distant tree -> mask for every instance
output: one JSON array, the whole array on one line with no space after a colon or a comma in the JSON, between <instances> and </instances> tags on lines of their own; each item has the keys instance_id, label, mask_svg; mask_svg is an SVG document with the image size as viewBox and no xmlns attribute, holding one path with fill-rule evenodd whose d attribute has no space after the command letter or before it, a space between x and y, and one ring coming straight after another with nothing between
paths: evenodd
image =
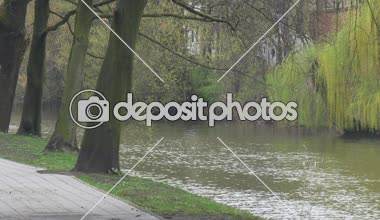
<instances>
[{"instance_id":1,"label":"distant tree","mask_svg":"<svg viewBox=\"0 0 380 220\"><path fill-rule=\"evenodd\" d=\"M4 0L0 7L0 131L4 132L8 131L12 110L16 86L20 67L26 47L25 34L25 23L28 0Z\"/></svg>"}]
</instances>

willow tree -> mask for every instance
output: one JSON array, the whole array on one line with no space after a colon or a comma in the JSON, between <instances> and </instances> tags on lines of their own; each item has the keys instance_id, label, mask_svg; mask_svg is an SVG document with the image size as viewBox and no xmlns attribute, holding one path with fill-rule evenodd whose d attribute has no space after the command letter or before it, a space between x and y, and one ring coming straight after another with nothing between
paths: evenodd
<instances>
[{"instance_id":1,"label":"willow tree","mask_svg":"<svg viewBox=\"0 0 380 220\"><path fill-rule=\"evenodd\" d=\"M95 129L85 131L78 159L74 170L81 172L100 172L105 173L120 169L119 164L119 149L121 125L115 118L111 117L109 122ZM96 90L100 92L106 96L111 106L126 99L126 94L131 91L134 54L129 50L125 46L118 38L111 33L106 54L97 83ZM112 27L115 31L131 48L135 48L139 28L141 19L147 0L117 0Z\"/></svg>"},{"instance_id":2,"label":"willow tree","mask_svg":"<svg viewBox=\"0 0 380 220\"><path fill-rule=\"evenodd\" d=\"M371 0L366 0L367 5L368 3L368 8L371 16L373 25L376 29L377 37L377 52L379 56L378 57L378 61L379 69L378 67L379 74L380 76L380 5L377 1Z\"/></svg>"},{"instance_id":3,"label":"willow tree","mask_svg":"<svg viewBox=\"0 0 380 220\"><path fill-rule=\"evenodd\" d=\"M23 135L32 135L41 136L41 114L43 90L43 85L45 69L46 45L46 35L45 31L48 25L49 13L49 0L35 0L34 13L35 11L32 41L27 69L27 83L23 106L22 119L17 133Z\"/></svg>"},{"instance_id":4,"label":"willow tree","mask_svg":"<svg viewBox=\"0 0 380 220\"><path fill-rule=\"evenodd\" d=\"M51 137L45 149L49 151L56 151L73 150L77 149L76 126L71 120L69 110L70 101L81 88L83 79L83 67L89 43L89 37L93 16L90 10L80 1L77 6L76 15L75 27L73 39L67 70L65 77L64 90L60 111L53 135ZM92 6L94 0L84 0L87 4Z\"/></svg>"},{"instance_id":5,"label":"willow tree","mask_svg":"<svg viewBox=\"0 0 380 220\"><path fill-rule=\"evenodd\" d=\"M28 0L4 0L0 8L0 131L7 132L9 126L15 92L20 67L26 47L25 34L25 23Z\"/></svg>"},{"instance_id":6,"label":"willow tree","mask_svg":"<svg viewBox=\"0 0 380 220\"><path fill-rule=\"evenodd\" d=\"M312 45L300 52L294 52L280 65L272 72L267 75L267 82L271 85L268 91L269 96L274 100L288 101L293 100L297 101L299 105L299 115L298 124L312 128L319 127L330 127L347 134L355 133L374 134L378 133L380 129L380 76L379 72L380 60L380 40L378 26L380 15L380 6L376 0L369 0L356 8L351 8L345 16L345 21L339 31L329 39L330 42L316 45Z\"/></svg>"}]
</instances>

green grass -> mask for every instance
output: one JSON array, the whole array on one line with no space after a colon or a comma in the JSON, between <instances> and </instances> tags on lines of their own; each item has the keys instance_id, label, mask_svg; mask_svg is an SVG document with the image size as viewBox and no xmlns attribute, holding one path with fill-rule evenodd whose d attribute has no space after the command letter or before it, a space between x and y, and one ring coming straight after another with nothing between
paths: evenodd
<instances>
[{"instance_id":1,"label":"green grass","mask_svg":"<svg viewBox=\"0 0 380 220\"><path fill-rule=\"evenodd\" d=\"M55 172L66 172L73 168L77 157L77 153L50 153L42 152L47 143L47 139L8 134L0 133L0 157L6 159L12 160L18 162L41 167L49 170Z\"/></svg>"},{"instance_id":2,"label":"green grass","mask_svg":"<svg viewBox=\"0 0 380 220\"><path fill-rule=\"evenodd\" d=\"M132 203L144 209L165 217L172 217L172 219L184 219L188 217L195 219L205 218L210 219L261 219L246 212L224 205L218 203L206 198L192 194L182 189L148 179L137 177L129 176L112 191L113 195ZM77 157L77 153L58 153L42 152L47 143L46 139L31 137L20 136L9 134L0 133L0 157L22 163L45 168L50 172L69 172L73 167ZM107 191L119 180L119 176L112 175L90 174L74 173L77 178L102 190Z\"/></svg>"}]
</instances>

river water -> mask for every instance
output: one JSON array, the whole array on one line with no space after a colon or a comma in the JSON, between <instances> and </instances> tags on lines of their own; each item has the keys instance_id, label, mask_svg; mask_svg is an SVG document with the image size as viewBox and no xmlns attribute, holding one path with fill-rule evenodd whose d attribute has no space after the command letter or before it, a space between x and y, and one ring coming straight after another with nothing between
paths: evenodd
<instances>
[{"instance_id":1,"label":"river water","mask_svg":"<svg viewBox=\"0 0 380 220\"><path fill-rule=\"evenodd\" d=\"M344 139L327 132L312 134L293 129L275 128L271 126L254 126L250 124L229 123L210 128L203 124L163 123L155 124L149 129L142 124L132 123L125 126L123 130L121 152L121 162L124 169L132 167L161 137L166 137L161 143L134 171L134 175L150 178L180 187L194 193L211 198L216 201L248 211L256 215L273 219L294 219L295 214L298 219L380 219L380 139ZM46 119L43 123L44 136L49 136L54 126L54 120ZM250 172L216 137L222 139L254 173ZM12 120L12 131L17 130L17 117ZM260 182L258 176L267 186Z\"/></svg>"}]
</instances>

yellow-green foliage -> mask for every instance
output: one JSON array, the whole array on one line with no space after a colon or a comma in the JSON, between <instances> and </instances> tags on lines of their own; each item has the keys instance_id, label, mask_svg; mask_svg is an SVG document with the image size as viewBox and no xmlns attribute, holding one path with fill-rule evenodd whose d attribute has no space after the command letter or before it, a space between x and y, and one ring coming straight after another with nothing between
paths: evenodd
<instances>
[{"instance_id":1,"label":"yellow-green foliage","mask_svg":"<svg viewBox=\"0 0 380 220\"><path fill-rule=\"evenodd\" d=\"M380 2L371 0L362 4L359 8L350 10L346 16L346 22L340 31L327 43L306 48L303 52L294 52L287 60L268 75L267 80L270 85L268 92L272 99L284 101L294 100L299 103L299 124L309 127L317 127L324 126L333 127L339 130L380 130L380 47L380 31L377 22L380 26ZM319 63L313 68L314 62Z\"/></svg>"},{"instance_id":2,"label":"yellow-green foliage","mask_svg":"<svg viewBox=\"0 0 380 220\"><path fill-rule=\"evenodd\" d=\"M267 91L272 101L280 101L287 102L294 101L298 103L299 116L296 123L308 127L321 127L324 125L326 112L325 111L325 104L321 95L314 88L317 68L316 59L316 48L310 47L300 52L294 52L287 57L283 64L279 66L271 73L267 77L268 87ZM320 106L320 108L315 108L316 106Z\"/></svg>"}]
</instances>

